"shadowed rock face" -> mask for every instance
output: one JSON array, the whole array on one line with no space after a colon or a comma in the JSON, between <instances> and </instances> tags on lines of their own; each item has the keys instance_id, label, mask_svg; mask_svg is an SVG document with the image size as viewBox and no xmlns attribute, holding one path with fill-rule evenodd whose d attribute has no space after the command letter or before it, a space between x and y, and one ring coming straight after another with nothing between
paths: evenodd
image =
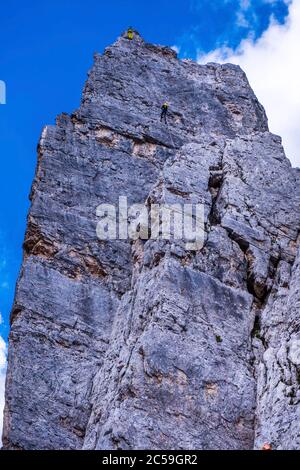
<instances>
[{"instance_id":1,"label":"shadowed rock face","mask_svg":"<svg viewBox=\"0 0 300 470\"><path fill-rule=\"evenodd\" d=\"M300 355L299 313L300 303L300 174L285 157L280 138L269 133L266 115L250 87L244 74L238 66L210 64L202 66L190 61L179 61L172 49L146 44L137 34L132 42L122 37L101 56L97 55L85 87L80 108L72 115L60 115L55 126L47 126L43 131L38 150L38 166L31 194L32 203L24 245L24 257L12 312L3 442L6 449L250 449L268 442L278 449L295 449L300 447L299 411ZM96 234L96 207L102 203L117 203L119 196L127 196L130 203L205 204L205 246L198 252L188 251L182 241L98 241ZM159 123L160 109L165 99L170 102L169 125Z\"/></svg>"}]
</instances>

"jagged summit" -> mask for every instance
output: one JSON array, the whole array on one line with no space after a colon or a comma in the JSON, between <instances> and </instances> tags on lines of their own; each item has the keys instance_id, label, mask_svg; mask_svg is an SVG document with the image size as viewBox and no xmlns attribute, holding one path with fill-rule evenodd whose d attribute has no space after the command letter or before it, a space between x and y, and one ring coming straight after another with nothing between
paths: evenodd
<instances>
[{"instance_id":1,"label":"jagged summit","mask_svg":"<svg viewBox=\"0 0 300 470\"><path fill-rule=\"evenodd\" d=\"M234 65L209 64L205 66L177 59L174 50L145 43L137 33L133 41L123 35L101 55L97 54L84 89L80 108L71 115L61 114L55 125L44 128L39 145L37 170L31 193L32 202L24 244L24 256L11 317L3 444L6 449L243 449L261 448L266 441L275 449L299 449L299 295L300 176L285 157L280 138L269 133L266 114L256 98L243 71ZM120 196L126 196L130 204L200 204L204 206L205 228L204 247L190 252L182 240L98 240L96 210L99 204L117 204ZM170 103L168 126L160 121L161 104L166 100Z\"/></svg>"},{"instance_id":2,"label":"jagged summit","mask_svg":"<svg viewBox=\"0 0 300 470\"><path fill-rule=\"evenodd\" d=\"M170 47L163 45L157 45L150 43L145 42L145 41L141 35L137 30L133 29L134 37L132 41L128 41L128 31L124 31L114 44L106 48L104 52L105 54L109 54L112 49L117 47L131 51L135 48L144 48L151 51L164 56L168 56L177 59L177 52Z\"/></svg>"},{"instance_id":3,"label":"jagged summit","mask_svg":"<svg viewBox=\"0 0 300 470\"><path fill-rule=\"evenodd\" d=\"M82 120L86 114L91 118L113 125L115 121L114 109L120 110L119 102L122 102L122 115L120 121L127 132L136 132L136 128L154 138L166 140L165 133L161 131L157 118L161 105L167 98L170 103L172 111L171 127L170 131L176 145L181 145L182 141L192 134L195 139L198 133L226 133L232 136L238 130L242 133L250 130L259 131L268 130L266 117L263 109L250 88L244 72L237 66L212 64L205 66L178 60L174 51L168 48L145 43L140 36L136 36L132 42L122 35L114 45L106 49L104 55L95 55L95 63L84 90L79 116ZM241 99L239 109L236 102Z\"/></svg>"}]
</instances>

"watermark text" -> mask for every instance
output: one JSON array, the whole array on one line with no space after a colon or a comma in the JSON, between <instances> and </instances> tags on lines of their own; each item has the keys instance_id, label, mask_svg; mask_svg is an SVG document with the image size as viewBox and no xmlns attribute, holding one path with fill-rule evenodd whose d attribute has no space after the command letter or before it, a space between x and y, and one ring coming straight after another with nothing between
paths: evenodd
<instances>
[{"instance_id":1,"label":"watermark text","mask_svg":"<svg viewBox=\"0 0 300 470\"><path fill-rule=\"evenodd\" d=\"M126 196L120 196L118 205L108 204L102 204L97 207L96 215L100 219L97 224L97 235L100 240L136 240L140 239L145 240L180 240L184 241L186 250L196 251L201 250L204 244L205 237L204 208L204 204L174 204L170 205L162 204L153 204L149 207L144 204L138 204L128 205L128 200Z\"/></svg>"}]
</instances>

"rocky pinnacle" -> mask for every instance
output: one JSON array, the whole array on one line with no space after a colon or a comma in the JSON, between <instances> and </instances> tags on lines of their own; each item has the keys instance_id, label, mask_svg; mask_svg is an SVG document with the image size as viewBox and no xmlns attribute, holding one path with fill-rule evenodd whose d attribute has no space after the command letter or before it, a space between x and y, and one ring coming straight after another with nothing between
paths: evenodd
<instances>
[{"instance_id":1,"label":"rocky pinnacle","mask_svg":"<svg viewBox=\"0 0 300 470\"><path fill-rule=\"evenodd\" d=\"M292 168L284 153L280 137L269 132L266 114L252 90L244 73L237 65L201 64L181 59L169 48L145 43L137 33L132 42L124 34L101 55L97 54L85 85L79 110L58 116L55 125L44 127L38 148L38 163L31 194L31 205L24 244L24 255L11 316L3 441L4 449L259 449L269 442L274 449L300 449L300 170ZM188 251L180 240L98 240L96 209L100 204L117 204L119 196L127 196L129 203L185 204L198 203L205 207L205 242L201 251ZM170 105L167 125L160 121L161 104L167 100Z\"/></svg>"}]
</instances>

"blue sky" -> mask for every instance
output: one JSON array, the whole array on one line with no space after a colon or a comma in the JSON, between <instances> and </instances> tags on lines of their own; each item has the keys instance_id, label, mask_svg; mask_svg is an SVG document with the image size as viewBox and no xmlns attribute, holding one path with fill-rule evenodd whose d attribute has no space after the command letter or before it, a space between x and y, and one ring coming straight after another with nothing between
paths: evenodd
<instances>
[{"instance_id":1,"label":"blue sky","mask_svg":"<svg viewBox=\"0 0 300 470\"><path fill-rule=\"evenodd\" d=\"M100 51L113 42L127 26L132 25L150 42L178 46L182 57L196 58L200 52L207 53L224 45L234 49L246 38L258 39L269 26L271 18L283 24L288 12L287 0L172 0L147 1L129 0L101 1L88 0L12 1L1 4L0 55L0 80L5 81L7 89L7 103L0 106L0 152L1 156L0 189L0 310L3 320L0 326L0 335L6 340L9 331L8 318L13 299L15 284L21 261L23 240L28 208L28 196L36 164L36 148L42 126L54 123L56 115L64 111L71 112L78 106L87 71L91 67L94 51Z\"/></svg>"}]
</instances>

